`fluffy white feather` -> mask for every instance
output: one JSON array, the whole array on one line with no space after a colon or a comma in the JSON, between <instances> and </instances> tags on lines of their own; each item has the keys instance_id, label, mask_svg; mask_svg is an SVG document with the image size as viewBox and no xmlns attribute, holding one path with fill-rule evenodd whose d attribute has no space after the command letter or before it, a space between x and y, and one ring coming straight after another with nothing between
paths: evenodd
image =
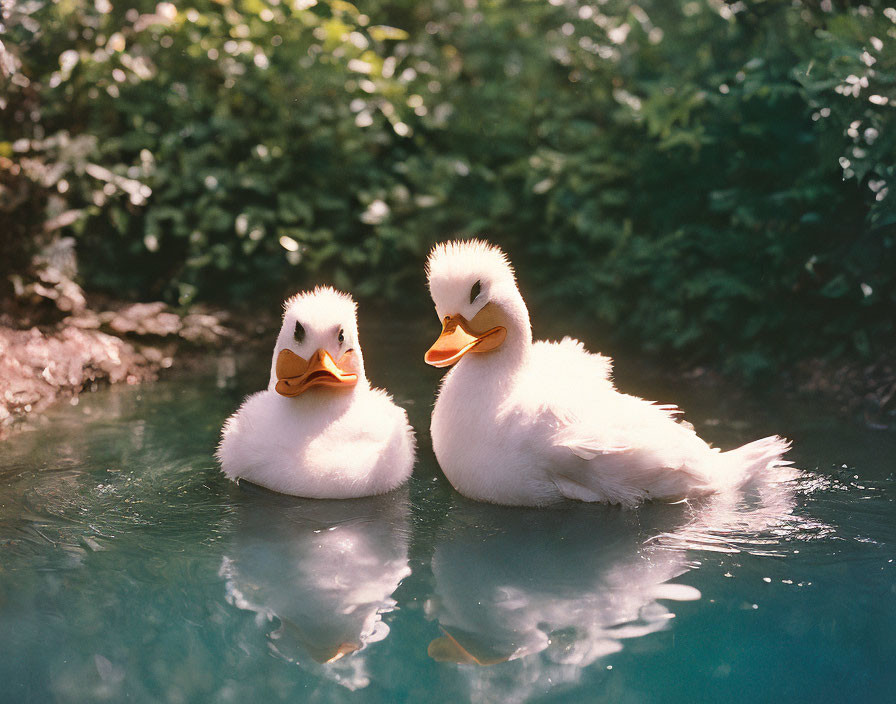
<instances>
[{"instance_id":1,"label":"fluffy white feather","mask_svg":"<svg viewBox=\"0 0 896 704\"><path fill-rule=\"evenodd\" d=\"M588 353L580 342L566 338L559 343L533 342L527 310L506 257L498 249L479 240L442 244L433 251L427 269L431 293L440 319L459 315L469 322L487 305L497 308L507 335L503 345L489 352L465 354L443 380L433 413L431 427L434 451L443 470L456 489L470 498L502 504L543 505L566 498L634 506L645 500L674 500L711 493L743 482L756 473L780 464L789 442L777 437L766 438L723 454L700 439L689 424L677 420L678 408L658 405L617 391L611 380L611 359ZM474 284L483 291L478 297L469 295Z\"/></svg>"},{"instance_id":2,"label":"fluffy white feather","mask_svg":"<svg viewBox=\"0 0 896 704\"><path fill-rule=\"evenodd\" d=\"M383 390L372 388L367 380L357 330L355 304L349 295L327 288L319 288L287 300L283 322L274 351L268 389L249 396L238 410L225 423L217 455L225 475L234 480L242 478L278 492L314 498L352 498L384 493L402 484L410 475L414 458L415 440L405 412ZM336 360L352 349L350 370L358 375L357 384L350 388L312 388L295 397L285 397L275 392L277 358L282 349L288 349L304 359L310 359L316 350L325 349ZM295 339L296 322L300 322L305 332L301 343Z\"/></svg>"}]
</instances>

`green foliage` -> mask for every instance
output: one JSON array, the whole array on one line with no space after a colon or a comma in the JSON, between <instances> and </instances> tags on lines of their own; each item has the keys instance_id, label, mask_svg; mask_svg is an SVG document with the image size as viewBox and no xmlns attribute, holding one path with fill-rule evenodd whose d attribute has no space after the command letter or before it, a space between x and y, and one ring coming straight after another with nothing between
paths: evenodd
<instances>
[{"instance_id":1,"label":"green foliage","mask_svg":"<svg viewBox=\"0 0 896 704\"><path fill-rule=\"evenodd\" d=\"M34 4L8 28L22 65L0 133L0 154L58 165L46 185L83 216L72 226L88 284L138 296L245 298L271 288L299 288L318 278L388 302L423 298L421 263L431 243L445 237L483 235L503 245L526 276L526 294L540 305L562 304L619 341L690 360L722 360L730 369L757 376L774 364L821 353L872 354L894 341L896 293L896 11L876 2L850 7L830 2L688 0L598 3L435 0L367 3L235 0L137 6L63 0ZM91 145L88 159L69 157L59 145L77 140Z\"/></svg>"}]
</instances>

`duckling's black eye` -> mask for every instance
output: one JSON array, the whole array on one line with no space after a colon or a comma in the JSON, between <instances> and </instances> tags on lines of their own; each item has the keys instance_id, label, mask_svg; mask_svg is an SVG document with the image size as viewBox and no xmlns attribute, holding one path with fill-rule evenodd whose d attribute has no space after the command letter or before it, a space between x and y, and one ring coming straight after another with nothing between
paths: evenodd
<instances>
[{"instance_id":1,"label":"duckling's black eye","mask_svg":"<svg viewBox=\"0 0 896 704\"><path fill-rule=\"evenodd\" d=\"M481 280L478 280L472 287L470 293L470 303L473 303L476 298L477 298L481 291Z\"/></svg>"},{"instance_id":2,"label":"duckling's black eye","mask_svg":"<svg viewBox=\"0 0 896 704\"><path fill-rule=\"evenodd\" d=\"M302 324L297 321L295 325L294 336L295 341L300 344L304 341L306 333L304 328Z\"/></svg>"},{"instance_id":3,"label":"duckling's black eye","mask_svg":"<svg viewBox=\"0 0 896 704\"><path fill-rule=\"evenodd\" d=\"M338 341L340 344L344 342L344 333L343 329L340 329L338 336Z\"/></svg>"}]
</instances>

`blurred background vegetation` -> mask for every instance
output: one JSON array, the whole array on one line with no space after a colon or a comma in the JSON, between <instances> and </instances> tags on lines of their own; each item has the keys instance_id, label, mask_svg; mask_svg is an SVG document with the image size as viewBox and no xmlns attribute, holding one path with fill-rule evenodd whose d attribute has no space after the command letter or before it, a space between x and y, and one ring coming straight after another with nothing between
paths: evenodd
<instances>
[{"instance_id":1,"label":"blurred background vegetation","mask_svg":"<svg viewBox=\"0 0 896 704\"><path fill-rule=\"evenodd\" d=\"M339 0L198 0L176 4L109 0L26 0L3 4L0 62L0 265L4 288L41 250L75 248L82 285L123 298L246 304L325 280L365 298L429 310L421 266L431 243L454 236L484 236L504 246L523 274L523 292L539 310L563 310L614 343L756 377L798 359L821 355L873 358L892 348L896 334L896 7L838 1L604 0L375 0L355 5Z\"/></svg>"}]
</instances>

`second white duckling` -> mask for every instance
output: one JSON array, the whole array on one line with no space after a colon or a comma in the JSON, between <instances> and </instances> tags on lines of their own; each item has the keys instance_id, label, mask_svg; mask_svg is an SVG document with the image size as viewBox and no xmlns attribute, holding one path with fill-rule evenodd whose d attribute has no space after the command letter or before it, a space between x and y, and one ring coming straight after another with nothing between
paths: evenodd
<instances>
[{"instance_id":1,"label":"second white duckling","mask_svg":"<svg viewBox=\"0 0 896 704\"><path fill-rule=\"evenodd\" d=\"M225 475L234 480L241 478L274 491L311 498L353 498L385 493L401 485L410 475L414 459L415 439L405 411L394 403L385 391L371 387L366 377L358 335L355 303L349 295L321 286L313 291L301 293L286 301L283 322L274 351L268 389L249 396L224 425L217 455Z\"/></svg>"},{"instance_id":2,"label":"second white duckling","mask_svg":"<svg viewBox=\"0 0 896 704\"><path fill-rule=\"evenodd\" d=\"M533 343L528 312L507 259L501 250L480 240L442 243L433 249L426 266L431 295L444 329L424 358L427 363L440 368L457 364L442 381L432 416L431 433L435 455L447 478L460 493L473 499L500 504L540 506L567 499L634 506L648 499L671 501L712 493L741 483L765 469L786 463L780 458L790 444L777 436L767 437L723 454L700 439L689 425L676 422L676 407L658 405L617 391L610 380L611 359L589 353L575 340Z\"/></svg>"}]
</instances>

